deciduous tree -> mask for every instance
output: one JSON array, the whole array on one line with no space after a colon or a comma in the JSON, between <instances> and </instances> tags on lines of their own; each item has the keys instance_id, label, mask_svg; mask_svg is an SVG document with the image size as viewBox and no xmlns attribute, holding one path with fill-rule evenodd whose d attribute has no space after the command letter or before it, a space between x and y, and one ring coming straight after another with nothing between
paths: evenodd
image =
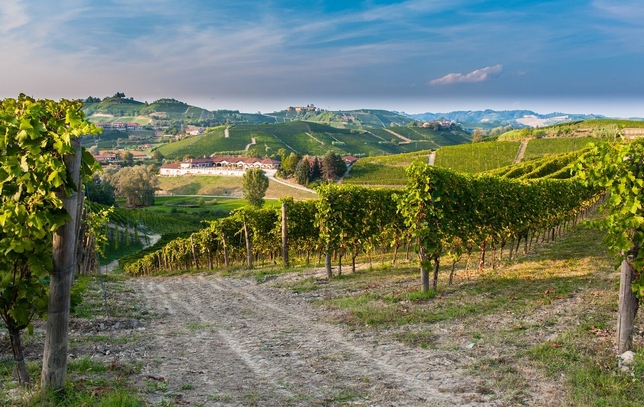
<instances>
[{"instance_id":1,"label":"deciduous tree","mask_svg":"<svg viewBox=\"0 0 644 407\"><path fill-rule=\"evenodd\" d=\"M242 179L243 195L250 205L260 209L264 205L264 197L269 185L269 179L262 170L258 168L248 169L244 174Z\"/></svg>"},{"instance_id":2,"label":"deciduous tree","mask_svg":"<svg viewBox=\"0 0 644 407\"><path fill-rule=\"evenodd\" d=\"M132 167L126 167L121 169L108 180L113 185L118 196L125 198L128 206L132 207L137 206L150 206L154 204L154 193L158 186L158 177L154 166L143 166L140 165Z\"/></svg>"}]
</instances>

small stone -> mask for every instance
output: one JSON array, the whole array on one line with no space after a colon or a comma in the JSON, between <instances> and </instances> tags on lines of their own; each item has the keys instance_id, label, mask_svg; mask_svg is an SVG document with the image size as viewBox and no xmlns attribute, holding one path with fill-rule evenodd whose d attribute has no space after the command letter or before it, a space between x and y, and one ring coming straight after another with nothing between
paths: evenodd
<instances>
[{"instance_id":1,"label":"small stone","mask_svg":"<svg viewBox=\"0 0 644 407\"><path fill-rule=\"evenodd\" d=\"M620 355L621 360L624 365L629 365L633 363L634 359L634 352L630 351L627 351Z\"/></svg>"}]
</instances>

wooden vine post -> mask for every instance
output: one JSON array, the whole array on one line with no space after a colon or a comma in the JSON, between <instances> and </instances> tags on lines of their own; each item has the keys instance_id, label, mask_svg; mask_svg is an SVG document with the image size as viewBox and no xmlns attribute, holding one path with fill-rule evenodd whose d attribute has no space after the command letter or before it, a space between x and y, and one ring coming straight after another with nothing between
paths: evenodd
<instances>
[{"instance_id":1,"label":"wooden vine post","mask_svg":"<svg viewBox=\"0 0 644 407\"><path fill-rule=\"evenodd\" d=\"M249 232L248 225L246 220L244 220L243 225L247 255L247 261L248 269L252 269L253 267L253 261L252 246Z\"/></svg>"},{"instance_id":2,"label":"wooden vine post","mask_svg":"<svg viewBox=\"0 0 644 407\"><path fill-rule=\"evenodd\" d=\"M47 388L58 389L64 387L67 363L68 337L71 290L75 265L75 258L77 239L77 219L79 215L79 206L78 201L82 199L82 192L80 172L82 153L79 137L75 137L71 142L76 154L68 154L63 157L70 178L74 182L76 190L69 194L64 191L59 191L58 195L63 202L63 207L69 215L69 220L54 233L53 242L53 259L54 267L50 275L50 291L43 359L42 375L41 379L43 389Z\"/></svg>"},{"instance_id":3,"label":"wooden vine post","mask_svg":"<svg viewBox=\"0 0 644 407\"><path fill-rule=\"evenodd\" d=\"M288 253L289 255L288 239L287 216L287 203L283 201L281 204L281 223L282 245L282 253L284 265L287 269L289 266L289 260Z\"/></svg>"},{"instance_id":4,"label":"wooden vine post","mask_svg":"<svg viewBox=\"0 0 644 407\"><path fill-rule=\"evenodd\" d=\"M620 279L619 300L617 330L617 334L618 354L621 354L631 349L632 345L632 339L634 331L634 322L639 306L639 300L636 294L631 288L637 277L637 274L632 266L631 261L635 256L631 254L628 258L623 260L620 267L621 275Z\"/></svg>"}]
</instances>

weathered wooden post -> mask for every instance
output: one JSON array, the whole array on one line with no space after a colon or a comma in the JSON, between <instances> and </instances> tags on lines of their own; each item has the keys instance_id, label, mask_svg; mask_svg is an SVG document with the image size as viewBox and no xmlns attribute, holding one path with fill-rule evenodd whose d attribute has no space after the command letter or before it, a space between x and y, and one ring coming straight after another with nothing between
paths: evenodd
<instances>
[{"instance_id":1,"label":"weathered wooden post","mask_svg":"<svg viewBox=\"0 0 644 407\"><path fill-rule=\"evenodd\" d=\"M76 255L77 234L78 201L82 196L82 188L80 173L82 155L80 138L76 137L71 141L76 154L64 156L64 161L68 172L77 189L68 196L64 190L58 193L63 202L64 208L71 218L53 234L53 270L50 275L50 291L41 382L43 390L56 390L64 387L65 381L67 361L69 319L71 292Z\"/></svg>"},{"instance_id":2,"label":"weathered wooden post","mask_svg":"<svg viewBox=\"0 0 644 407\"><path fill-rule=\"evenodd\" d=\"M632 349L632 338L634 330L634 320L638 310L639 300L636 295L632 290L632 283L637 278L636 273L629 261L634 256L631 250L631 254L621 262L621 272L619 292L619 301L617 331L617 335L618 355ZM638 248L634 248L636 254Z\"/></svg>"},{"instance_id":3,"label":"weathered wooden post","mask_svg":"<svg viewBox=\"0 0 644 407\"><path fill-rule=\"evenodd\" d=\"M282 250L284 266L287 268L289 267L288 249L288 244L287 237L288 233L287 226L287 206L286 202L282 202L281 208L282 220Z\"/></svg>"},{"instance_id":4,"label":"weathered wooden post","mask_svg":"<svg viewBox=\"0 0 644 407\"><path fill-rule=\"evenodd\" d=\"M248 268L251 269L253 268L253 263L252 248L251 241L248 228L247 223L246 221L243 222L243 226L245 237L245 241L246 245L247 255Z\"/></svg>"}]
</instances>

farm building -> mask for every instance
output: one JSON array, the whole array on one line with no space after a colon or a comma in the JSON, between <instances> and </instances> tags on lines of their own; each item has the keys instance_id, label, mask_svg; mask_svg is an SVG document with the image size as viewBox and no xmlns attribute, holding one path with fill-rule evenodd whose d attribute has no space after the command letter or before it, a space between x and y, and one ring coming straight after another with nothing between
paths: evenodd
<instances>
[{"instance_id":1,"label":"farm building","mask_svg":"<svg viewBox=\"0 0 644 407\"><path fill-rule=\"evenodd\" d=\"M209 157L188 159L178 163L166 164L160 167L160 175L164 176L201 175L220 175L241 176L248 168L259 168L269 175L274 175L281 162L280 161L267 158L262 159L256 158L220 156Z\"/></svg>"}]
</instances>

